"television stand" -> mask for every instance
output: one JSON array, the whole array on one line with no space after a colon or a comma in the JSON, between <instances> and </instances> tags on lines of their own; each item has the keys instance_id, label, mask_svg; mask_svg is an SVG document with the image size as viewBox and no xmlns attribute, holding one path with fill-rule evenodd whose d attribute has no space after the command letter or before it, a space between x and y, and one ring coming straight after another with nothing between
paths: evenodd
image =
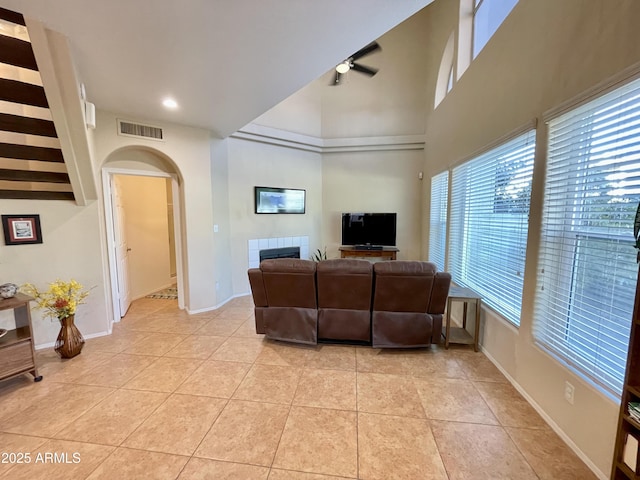
<instances>
[{"instance_id":1,"label":"television stand","mask_svg":"<svg viewBox=\"0 0 640 480\"><path fill-rule=\"evenodd\" d=\"M362 246L359 245L355 246L343 246L339 248L341 254L341 258L381 258L384 260L396 260L396 255L399 250L395 247L382 247L378 246L373 248L371 245Z\"/></svg>"},{"instance_id":2,"label":"television stand","mask_svg":"<svg viewBox=\"0 0 640 480\"><path fill-rule=\"evenodd\" d=\"M383 250L384 247L380 245L376 245L365 244L361 245L356 245L353 247L357 250L374 250L378 251Z\"/></svg>"}]
</instances>

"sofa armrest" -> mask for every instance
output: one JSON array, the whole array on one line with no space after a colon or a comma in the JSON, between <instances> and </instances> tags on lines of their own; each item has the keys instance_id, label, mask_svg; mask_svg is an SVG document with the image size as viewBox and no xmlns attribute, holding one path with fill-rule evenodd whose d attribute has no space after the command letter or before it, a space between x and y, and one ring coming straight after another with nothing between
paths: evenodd
<instances>
[{"instance_id":1,"label":"sofa armrest","mask_svg":"<svg viewBox=\"0 0 640 480\"><path fill-rule=\"evenodd\" d=\"M435 276L429 304L427 310L428 313L435 314L443 314L445 310L449 290L451 281L451 274L447 272L438 272Z\"/></svg>"},{"instance_id":2,"label":"sofa armrest","mask_svg":"<svg viewBox=\"0 0 640 480\"><path fill-rule=\"evenodd\" d=\"M257 307L264 307L268 306L266 293L264 285L262 271L258 268L253 268L248 270L248 274L254 305Z\"/></svg>"}]
</instances>

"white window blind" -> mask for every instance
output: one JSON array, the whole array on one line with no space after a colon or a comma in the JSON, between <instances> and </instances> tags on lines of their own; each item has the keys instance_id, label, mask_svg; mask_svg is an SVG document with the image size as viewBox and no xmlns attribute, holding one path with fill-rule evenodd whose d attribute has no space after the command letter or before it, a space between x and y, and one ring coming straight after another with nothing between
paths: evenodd
<instances>
[{"instance_id":1,"label":"white window blind","mask_svg":"<svg viewBox=\"0 0 640 480\"><path fill-rule=\"evenodd\" d=\"M483 297L483 301L517 326L520 322L520 316L527 240L529 209L535 146L535 131L532 130L511 140L488 152L455 168L452 173L451 209L448 268L455 283L471 288Z\"/></svg>"},{"instance_id":2,"label":"white window blind","mask_svg":"<svg viewBox=\"0 0 640 480\"><path fill-rule=\"evenodd\" d=\"M447 221L448 187L449 172L446 171L432 177L431 182L430 230L429 231L429 261L435 263L439 271L445 271L445 265L446 233Z\"/></svg>"},{"instance_id":3,"label":"white window blind","mask_svg":"<svg viewBox=\"0 0 640 480\"><path fill-rule=\"evenodd\" d=\"M638 270L634 247L633 226L636 208L640 199L640 81L635 81L550 121L547 169L540 252L540 273L534 320L534 339L610 391L620 395L623 382Z\"/></svg>"}]
</instances>

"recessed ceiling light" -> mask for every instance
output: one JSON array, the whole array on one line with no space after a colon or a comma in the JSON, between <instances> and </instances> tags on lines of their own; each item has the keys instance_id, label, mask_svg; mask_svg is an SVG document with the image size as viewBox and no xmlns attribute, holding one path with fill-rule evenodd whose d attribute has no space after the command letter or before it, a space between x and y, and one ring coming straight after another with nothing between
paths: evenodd
<instances>
[{"instance_id":1,"label":"recessed ceiling light","mask_svg":"<svg viewBox=\"0 0 640 480\"><path fill-rule=\"evenodd\" d=\"M165 98L162 103L166 108L171 109L176 109L178 106L177 102L174 99L170 98Z\"/></svg>"}]
</instances>

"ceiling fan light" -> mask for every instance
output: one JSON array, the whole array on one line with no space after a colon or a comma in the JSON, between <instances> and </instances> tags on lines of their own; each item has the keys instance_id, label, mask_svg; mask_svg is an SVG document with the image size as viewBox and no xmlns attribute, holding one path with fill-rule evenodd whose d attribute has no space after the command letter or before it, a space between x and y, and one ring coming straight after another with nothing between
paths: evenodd
<instances>
[{"instance_id":1,"label":"ceiling fan light","mask_svg":"<svg viewBox=\"0 0 640 480\"><path fill-rule=\"evenodd\" d=\"M347 73L350 69L350 67L349 63L345 61L346 62L340 63L340 64L336 66L336 71L341 74Z\"/></svg>"}]
</instances>

